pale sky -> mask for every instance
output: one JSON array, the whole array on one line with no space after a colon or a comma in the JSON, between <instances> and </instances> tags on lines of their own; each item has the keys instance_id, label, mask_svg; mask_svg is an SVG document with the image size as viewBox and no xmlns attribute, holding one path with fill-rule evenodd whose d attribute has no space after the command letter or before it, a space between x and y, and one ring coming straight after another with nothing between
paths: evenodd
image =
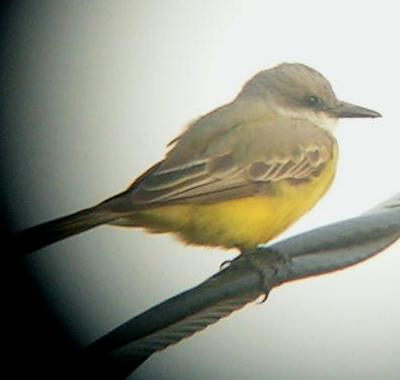
<instances>
[{"instance_id":1,"label":"pale sky","mask_svg":"<svg viewBox=\"0 0 400 380\"><path fill-rule=\"evenodd\" d=\"M13 48L22 58L8 71L16 85L10 90L8 113L5 120L8 149L6 179L11 183L6 199L13 216L13 228L17 230L90 206L124 189L144 170L164 156L166 144L190 121L235 97L243 83L259 71L282 62L300 62L314 67L328 78L339 98L383 113L382 119L341 120L337 130L340 152L338 171L333 187L317 207L288 231L287 236L359 214L400 191L399 168L400 161L398 99L400 56L397 50L400 27L396 2L320 1L147 1L50 2L26 3L17 11L19 23ZM372 260L345 271L298 282L274 290L263 305L251 305L191 338L155 355L140 368L131 379L283 379L397 379L400 371L400 301L400 248L399 243ZM46 248L26 259L70 334L83 346L132 317L166 298L197 284L217 271L221 262L233 257L233 252L184 246L170 236L149 235L139 231L105 226Z\"/></svg>"}]
</instances>

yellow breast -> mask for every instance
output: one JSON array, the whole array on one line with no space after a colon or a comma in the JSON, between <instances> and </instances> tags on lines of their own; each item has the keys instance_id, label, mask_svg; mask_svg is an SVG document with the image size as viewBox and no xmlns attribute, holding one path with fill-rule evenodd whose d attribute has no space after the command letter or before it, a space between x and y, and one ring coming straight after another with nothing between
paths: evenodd
<instances>
[{"instance_id":1,"label":"yellow breast","mask_svg":"<svg viewBox=\"0 0 400 380\"><path fill-rule=\"evenodd\" d=\"M186 204L165 206L146 210L136 213L134 226L143 227L153 233L166 233L171 232L187 243L208 246L220 246L226 248L232 248L236 247L242 250L252 249L259 244L267 242L282 232L305 213L312 208L328 189L334 177L336 165L336 152L319 176L308 180L295 183L294 181L282 181L274 183L273 194L260 195L256 196L206 204Z\"/></svg>"}]
</instances>

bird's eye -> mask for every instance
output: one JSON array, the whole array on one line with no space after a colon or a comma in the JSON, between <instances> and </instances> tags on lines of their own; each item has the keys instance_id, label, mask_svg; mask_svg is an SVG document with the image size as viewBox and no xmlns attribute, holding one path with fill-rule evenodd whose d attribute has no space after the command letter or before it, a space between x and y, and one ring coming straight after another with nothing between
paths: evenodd
<instances>
[{"instance_id":1,"label":"bird's eye","mask_svg":"<svg viewBox=\"0 0 400 380\"><path fill-rule=\"evenodd\" d=\"M313 95L307 97L307 102L310 106L314 106L318 104L320 102L319 98Z\"/></svg>"}]
</instances>

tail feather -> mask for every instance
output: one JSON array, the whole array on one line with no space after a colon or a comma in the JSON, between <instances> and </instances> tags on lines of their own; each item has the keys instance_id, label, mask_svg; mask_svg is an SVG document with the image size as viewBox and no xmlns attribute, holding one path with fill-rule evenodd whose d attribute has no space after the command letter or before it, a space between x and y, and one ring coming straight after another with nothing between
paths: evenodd
<instances>
[{"instance_id":1,"label":"tail feather","mask_svg":"<svg viewBox=\"0 0 400 380\"><path fill-rule=\"evenodd\" d=\"M118 218L119 214L114 212L100 204L100 205L85 209L69 215L41 224L22 231L16 234L15 239L16 249L23 255L28 254L48 245L103 224L108 223Z\"/></svg>"}]
</instances>

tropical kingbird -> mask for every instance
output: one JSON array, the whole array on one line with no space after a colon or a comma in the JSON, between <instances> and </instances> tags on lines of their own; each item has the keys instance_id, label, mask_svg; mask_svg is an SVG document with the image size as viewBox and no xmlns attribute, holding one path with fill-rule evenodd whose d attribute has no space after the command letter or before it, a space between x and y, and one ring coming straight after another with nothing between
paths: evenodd
<instances>
[{"instance_id":1,"label":"tropical kingbird","mask_svg":"<svg viewBox=\"0 0 400 380\"><path fill-rule=\"evenodd\" d=\"M335 175L338 150L333 130L338 118L353 117L380 117L379 113L337 99L329 82L317 71L305 65L284 63L268 70L261 71L245 84L237 97L231 102L203 116L188 126L185 131L169 144L169 150L164 158L138 177L127 190L95 206L28 229L17 234L18 244L24 253L32 252L44 246L103 224L144 228L151 233L172 233L188 244L237 248L244 252L275 237L314 206L331 185Z\"/></svg>"}]
</instances>

